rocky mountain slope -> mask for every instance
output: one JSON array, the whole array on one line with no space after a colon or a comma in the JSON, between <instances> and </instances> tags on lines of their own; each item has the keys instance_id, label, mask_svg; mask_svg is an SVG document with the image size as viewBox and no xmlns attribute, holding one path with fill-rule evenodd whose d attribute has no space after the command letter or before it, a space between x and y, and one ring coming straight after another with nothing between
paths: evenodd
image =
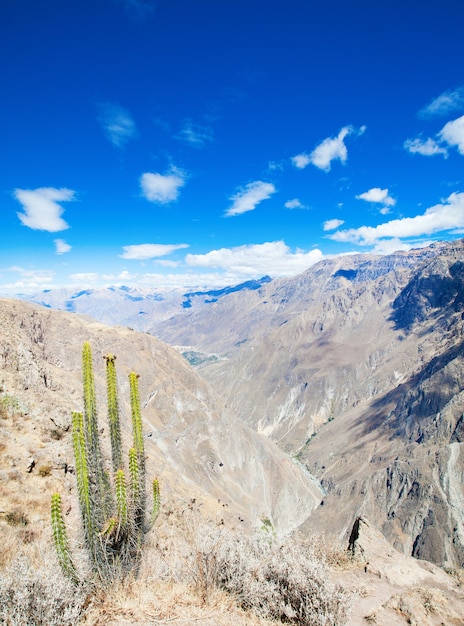
<instances>
[{"instance_id":1,"label":"rocky mountain slope","mask_svg":"<svg viewBox=\"0 0 464 626\"><path fill-rule=\"evenodd\" d=\"M73 314L53 311L16 300L0 300L0 436L1 447L0 480L2 486L0 500L0 524L14 514L34 517L37 526L48 525L49 491L56 489L74 494L75 480L71 473L73 462L70 431L71 411L82 410L81 349L84 341L89 341L93 350L99 412L102 432L107 434L105 376L103 355L110 353L117 355L121 399L128 431L128 374L132 369L140 374L140 392L144 422L149 475L159 476L165 506L169 506L170 497L200 503L212 517L248 527L265 524L285 533L300 525L319 504L322 492L317 482L264 437L252 431L226 411L211 387L201 379L177 352L153 337L123 328L108 327L82 319Z\"/></svg>"},{"instance_id":2,"label":"rocky mountain slope","mask_svg":"<svg viewBox=\"0 0 464 626\"><path fill-rule=\"evenodd\" d=\"M324 505L311 517L310 528L316 526L345 537L354 514L366 514L401 551L451 567L464 564L463 422L464 400L464 307L464 241L458 241L383 257L356 255L325 260L293 279L275 281L252 293L227 296L207 310L192 312L188 318L165 320L151 329L166 341L219 355L215 362L205 361L199 371L214 385L231 409L251 428L270 437L315 473L325 487Z\"/></svg>"},{"instance_id":3,"label":"rocky mountain slope","mask_svg":"<svg viewBox=\"0 0 464 626\"><path fill-rule=\"evenodd\" d=\"M387 256L353 255L325 260L295 278L254 284L251 288L223 290L218 295L191 293L174 316L146 316L145 327L168 343L179 346L190 361L198 363L198 372L213 385L232 415L238 415L246 426L278 444L302 469L316 476L324 488L323 505L313 510L306 528L318 528L347 540L353 517L365 514L400 551L450 567L464 564L464 464L462 448L464 438L463 287L464 242L456 241ZM207 444L212 474L194 479L223 500L230 487L220 486L216 478L225 473L224 447L213 428L216 444ZM170 443L182 449L183 437L178 427L171 428ZM241 457L241 446L229 436L231 456ZM228 498L238 503L243 495L235 485ZM278 519L282 505L273 505L272 520ZM251 494L254 479L247 482L245 471L241 476ZM265 487L257 501L271 501ZM266 517L269 507L248 517ZM179 411L175 399L165 413ZM306 510L289 523L300 521L310 512ZM196 467L186 450L187 467ZM231 428L214 420L221 432ZM170 466L174 467L178 457L171 452ZM163 432L167 432L169 420L166 414ZM128 329L117 331L135 337ZM118 316L118 305L111 310Z\"/></svg>"}]
</instances>

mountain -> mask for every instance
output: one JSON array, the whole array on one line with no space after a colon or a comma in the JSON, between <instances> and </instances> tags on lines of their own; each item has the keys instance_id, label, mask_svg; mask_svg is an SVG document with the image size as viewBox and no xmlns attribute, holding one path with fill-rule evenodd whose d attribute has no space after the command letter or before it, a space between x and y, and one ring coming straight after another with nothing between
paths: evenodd
<instances>
[{"instance_id":1,"label":"mountain","mask_svg":"<svg viewBox=\"0 0 464 626\"><path fill-rule=\"evenodd\" d=\"M43 495L55 489L72 494L70 502L76 511L70 424L72 411L82 410L81 351L84 341L89 341L93 349L96 386L102 432L107 435L106 414L106 385L103 355L110 353L117 355L118 375L126 438L130 436L128 373L133 370L140 374L140 392L149 476L159 476L165 507L171 499L199 502L215 518L220 516L245 527L256 527L265 523L284 534L299 526L321 502L322 491L317 481L266 438L256 433L225 410L221 401L210 385L201 378L175 350L145 333L137 333L126 328L105 326L70 313L55 311L20 301L1 299L0 304L0 401L1 415L0 512L8 516L19 510L23 516L33 516L39 526L48 527L48 498Z\"/></svg>"},{"instance_id":2,"label":"mountain","mask_svg":"<svg viewBox=\"0 0 464 626\"><path fill-rule=\"evenodd\" d=\"M464 421L464 241L456 241L387 256L353 255L324 260L293 279L275 280L252 292L228 295L210 307L190 312L187 317L165 320L153 325L150 330L168 343L189 346L190 352L216 354L215 361L205 358L197 370L212 383L230 409L251 428L269 437L308 468L322 483L326 492L322 505L311 517L306 527L319 528L346 538L354 515L366 515L397 548L408 554L452 567L464 565Z\"/></svg>"},{"instance_id":3,"label":"mountain","mask_svg":"<svg viewBox=\"0 0 464 626\"><path fill-rule=\"evenodd\" d=\"M250 280L240 284L219 289L200 290L185 292L178 290L162 290L154 288L146 288L122 286L80 290L65 288L42 291L31 296L26 295L18 296L25 300L50 308L87 315L105 324L126 326L138 331L147 331L154 322L170 318L199 307L217 302L224 296L236 292L256 290L271 280L267 275L258 280Z\"/></svg>"},{"instance_id":4,"label":"mountain","mask_svg":"<svg viewBox=\"0 0 464 626\"><path fill-rule=\"evenodd\" d=\"M294 278L259 281L246 288L179 294L176 304L161 303L166 312L144 315L144 329L178 348L215 390L231 416L238 416L248 431L260 434L260 443L270 439L309 476L315 476L323 487L322 505L304 513L303 529L321 529L346 541L354 518L365 515L399 551L449 567L464 565L464 453L464 366L463 357L464 241L455 241L386 256L348 255L324 260ZM106 308L122 324L125 306L110 298L137 297L132 290L107 290ZM80 295L73 300L81 302L92 296ZM279 504L270 513L278 520ZM213 458L221 458L217 445ZM145 300L134 302L139 309Z\"/></svg>"}]
</instances>

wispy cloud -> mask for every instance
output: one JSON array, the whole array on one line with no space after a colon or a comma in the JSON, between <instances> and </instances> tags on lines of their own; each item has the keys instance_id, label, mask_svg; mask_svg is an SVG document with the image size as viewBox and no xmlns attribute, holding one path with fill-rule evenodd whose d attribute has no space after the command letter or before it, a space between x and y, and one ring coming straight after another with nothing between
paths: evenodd
<instances>
[{"instance_id":1,"label":"wispy cloud","mask_svg":"<svg viewBox=\"0 0 464 626\"><path fill-rule=\"evenodd\" d=\"M24 213L17 213L20 220L24 225L32 229L39 230L44 230L50 232L58 232L66 229L70 226L61 217L64 211L63 207L57 203L67 201L71 201L75 199L75 191L65 188L49 188L40 188L31 190L15 189L13 195L23 206Z\"/></svg>"},{"instance_id":2,"label":"wispy cloud","mask_svg":"<svg viewBox=\"0 0 464 626\"><path fill-rule=\"evenodd\" d=\"M56 250L56 254L60 255L69 252L72 248L65 240L61 239L55 239L54 241Z\"/></svg>"},{"instance_id":3,"label":"wispy cloud","mask_svg":"<svg viewBox=\"0 0 464 626\"><path fill-rule=\"evenodd\" d=\"M455 120L448 122L439 133L440 138L451 146L456 146L460 154L464 155L464 115Z\"/></svg>"},{"instance_id":4,"label":"wispy cloud","mask_svg":"<svg viewBox=\"0 0 464 626\"><path fill-rule=\"evenodd\" d=\"M146 19L154 13L156 8L156 4L155 0L116 0L118 4L121 4L125 9L128 15L137 21L141 21Z\"/></svg>"},{"instance_id":5,"label":"wispy cloud","mask_svg":"<svg viewBox=\"0 0 464 626\"><path fill-rule=\"evenodd\" d=\"M303 169L310 163L318 168L327 172L331 170L331 165L334 160L339 160L345 164L348 156L347 148L344 141L346 137L353 134L358 136L363 134L366 129L365 125L357 129L352 126L344 126L336 137L329 137L323 140L309 155L304 152L297 155L291 158L293 165L299 169Z\"/></svg>"},{"instance_id":6,"label":"wispy cloud","mask_svg":"<svg viewBox=\"0 0 464 626\"><path fill-rule=\"evenodd\" d=\"M135 122L129 112L120 105L112 103L101 103L97 105L99 112L98 119L107 138L115 147L122 148L132 139L138 137L138 133Z\"/></svg>"},{"instance_id":7,"label":"wispy cloud","mask_svg":"<svg viewBox=\"0 0 464 626\"><path fill-rule=\"evenodd\" d=\"M428 118L438 116L445 116L454 112L464 110L464 87L461 86L456 89L446 91L434 99L427 105L419 111L418 116L422 118Z\"/></svg>"},{"instance_id":8,"label":"wispy cloud","mask_svg":"<svg viewBox=\"0 0 464 626\"><path fill-rule=\"evenodd\" d=\"M276 191L276 189L273 184L260 181L256 181L248 184L242 188L234 195L229 199L233 201L232 205L225 213L226 216L233 216L254 210L259 203L271 197Z\"/></svg>"},{"instance_id":9,"label":"wispy cloud","mask_svg":"<svg viewBox=\"0 0 464 626\"><path fill-rule=\"evenodd\" d=\"M165 174L146 172L140 178L140 183L143 195L149 201L162 204L166 204L177 200L181 188L185 185L186 174L180 169L173 167L169 173Z\"/></svg>"},{"instance_id":10,"label":"wispy cloud","mask_svg":"<svg viewBox=\"0 0 464 626\"><path fill-rule=\"evenodd\" d=\"M431 156L441 154L447 159L448 153L446 148L442 146L435 140L431 138L423 139L419 137L414 139L407 139L403 145L405 149L409 152L413 154L420 154L424 156Z\"/></svg>"},{"instance_id":11,"label":"wispy cloud","mask_svg":"<svg viewBox=\"0 0 464 626\"><path fill-rule=\"evenodd\" d=\"M340 242L349 242L361 245L373 245L384 239L420 237L446 231L454 231L464 227L464 193L454 193L441 203L428 208L424 213L413 217L392 220L374 227L365 226L355 229L350 229L338 231L328 237Z\"/></svg>"},{"instance_id":12,"label":"wispy cloud","mask_svg":"<svg viewBox=\"0 0 464 626\"><path fill-rule=\"evenodd\" d=\"M176 139L193 147L198 148L203 148L206 144L211 143L214 139L213 130L209 127L195 123L191 120L186 120L183 126L179 132L175 137Z\"/></svg>"},{"instance_id":13,"label":"wispy cloud","mask_svg":"<svg viewBox=\"0 0 464 626\"><path fill-rule=\"evenodd\" d=\"M323 224L323 230L325 231L329 231L337 229L339 227L344 224L344 220L334 218L326 221Z\"/></svg>"},{"instance_id":14,"label":"wispy cloud","mask_svg":"<svg viewBox=\"0 0 464 626\"><path fill-rule=\"evenodd\" d=\"M40 269L36 270L30 269L26 269L20 266L13 266L6 269L8 272L12 272L18 276L18 279L14 282L10 284L3 284L2 288L5 292L22 293L20 292L31 293L51 287L53 284L55 273L53 270Z\"/></svg>"},{"instance_id":15,"label":"wispy cloud","mask_svg":"<svg viewBox=\"0 0 464 626\"><path fill-rule=\"evenodd\" d=\"M297 197L286 202L285 203L285 208L290 209L307 209L307 207L303 204L301 202Z\"/></svg>"},{"instance_id":16,"label":"wispy cloud","mask_svg":"<svg viewBox=\"0 0 464 626\"><path fill-rule=\"evenodd\" d=\"M147 260L168 255L177 250L188 248L189 244L140 244L136 245L123 246L123 253L119 256L122 258L132 260Z\"/></svg>"},{"instance_id":17,"label":"wispy cloud","mask_svg":"<svg viewBox=\"0 0 464 626\"><path fill-rule=\"evenodd\" d=\"M267 169L271 172L279 171L283 171L284 169L284 163L281 161L269 161L268 164Z\"/></svg>"},{"instance_id":18,"label":"wispy cloud","mask_svg":"<svg viewBox=\"0 0 464 626\"><path fill-rule=\"evenodd\" d=\"M390 196L388 188L384 189L374 187L365 192L360 194L356 196L356 199L361 199L368 202L373 203L380 203L387 207L391 207L396 204L396 200Z\"/></svg>"},{"instance_id":19,"label":"wispy cloud","mask_svg":"<svg viewBox=\"0 0 464 626\"><path fill-rule=\"evenodd\" d=\"M322 259L323 255L320 250L316 249L309 251L297 250L293 252L282 240L260 244L252 244L214 250L202 255L187 254L185 260L189 266L219 269L225 270L239 277L248 277L268 274L272 276L290 276L304 270Z\"/></svg>"},{"instance_id":20,"label":"wispy cloud","mask_svg":"<svg viewBox=\"0 0 464 626\"><path fill-rule=\"evenodd\" d=\"M75 273L70 275L69 278L74 282L84 285L91 283L98 283L100 279L100 274L93 272L82 272L80 273Z\"/></svg>"}]
</instances>

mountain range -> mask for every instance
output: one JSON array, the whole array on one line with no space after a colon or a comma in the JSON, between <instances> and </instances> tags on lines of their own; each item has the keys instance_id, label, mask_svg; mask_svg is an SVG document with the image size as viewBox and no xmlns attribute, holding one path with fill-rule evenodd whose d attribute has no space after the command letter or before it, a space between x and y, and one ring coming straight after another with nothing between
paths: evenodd
<instances>
[{"instance_id":1,"label":"mountain range","mask_svg":"<svg viewBox=\"0 0 464 626\"><path fill-rule=\"evenodd\" d=\"M143 340L126 328L117 331L122 335L136 338L139 366L144 355L150 354L149 378L152 382L163 377L177 381L162 388L171 390L162 428L154 439L163 443L170 464L178 463L179 472L193 469L198 485L212 487L220 500L227 491L239 510L241 497L280 527L299 525L302 530L317 529L346 540L356 515L371 519L397 550L450 568L464 565L464 496L463 492L464 392L463 334L464 330L464 242L460 240L384 256L354 254L326 259L294 278L261 281L215 292L178 293L169 298L122 288L100 292L38 294L34 299L49 307L71 308L103 321L144 330ZM250 478L251 466L241 465L243 472L236 480L234 458L256 458L255 447L272 449L271 458L285 460L293 474L281 474L278 482L260 467L255 474L282 494L278 498L271 487L262 487L258 498L253 490L260 480ZM219 440L229 428L221 418L205 419L194 388L221 398L225 411L206 408L206 415L227 415L234 420L234 437ZM173 345L196 367L196 374L169 350L169 364L175 361L176 375L166 374L152 348L163 355L167 349L149 334ZM190 426L198 443L185 442L183 418L177 424L174 407L192 405ZM305 510L292 511L296 501L285 494L290 482L310 495ZM225 482L216 483L219 461L234 469ZM162 398L155 386L145 389L146 408L150 411L151 398ZM174 389L180 382L181 389L191 398L187 404ZM34 308L34 316L55 315L52 311ZM242 484L248 484L248 495L240 494ZM82 339L88 332L87 325L78 332ZM135 348L123 348L123 354L131 355ZM94 337L108 333L100 326ZM80 318L66 316L75 325ZM197 454L203 469L197 468Z\"/></svg>"}]
</instances>

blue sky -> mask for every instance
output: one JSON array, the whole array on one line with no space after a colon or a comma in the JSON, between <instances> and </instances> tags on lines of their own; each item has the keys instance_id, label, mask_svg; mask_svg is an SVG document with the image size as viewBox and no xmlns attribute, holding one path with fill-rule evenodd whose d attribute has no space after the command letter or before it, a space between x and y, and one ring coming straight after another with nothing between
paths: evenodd
<instances>
[{"instance_id":1,"label":"blue sky","mask_svg":"<svg viewBox=\"0 0 464 626\"><path fill-rule=\"evenodd\" d=\"M0 5L1 149L0 160L0 294L11 295L65 286L88 287L123 284L151 288L219 286L267 275L293 276L326 256L350 252L388 252L464 236L464 37L464 4L458 0L373 2L366 0L78 0L17 0Z\"/></svg>"}]
</instances>

